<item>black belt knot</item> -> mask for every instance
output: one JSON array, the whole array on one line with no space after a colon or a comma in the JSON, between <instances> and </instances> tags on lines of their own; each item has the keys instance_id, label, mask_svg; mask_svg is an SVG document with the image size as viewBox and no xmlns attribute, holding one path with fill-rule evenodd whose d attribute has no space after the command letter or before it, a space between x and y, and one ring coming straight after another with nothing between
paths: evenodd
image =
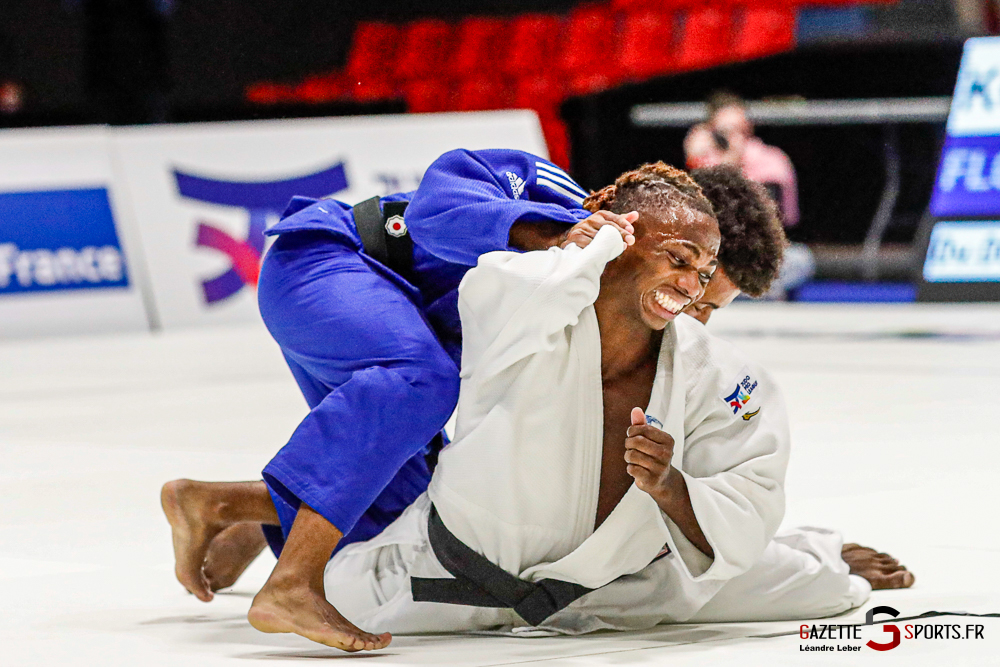
<instances>
[{"instance_id":1,"label":"black belt knot","mask_svg":"<svg viewBox=\"0 0 1000 667\"><path fill-rule=\"evenodd\" d=\"M433 505L428 520L428 530L431 546L438 560L455 579L439 579L411 577L413 600L480 607L510 608L532 626L538 626L551 616L593 590L577 584L553 579L545 579L535 582L525 581L507 572L463 543L447 529Z\"/></svg>"}]
</instances>

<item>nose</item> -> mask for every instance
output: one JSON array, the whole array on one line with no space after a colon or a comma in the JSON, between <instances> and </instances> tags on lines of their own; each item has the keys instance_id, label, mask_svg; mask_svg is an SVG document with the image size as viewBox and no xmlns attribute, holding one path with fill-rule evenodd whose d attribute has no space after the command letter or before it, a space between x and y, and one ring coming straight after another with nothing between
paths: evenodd
<instances>
[{"instance_id":1,"label":"nose","mask_svg":"<svg viewBox=\"0 0 1000 667\"><path fill-rule=\"evenodd\" d=\"M696 270L684 271L680 278L677 287L681 291L693 301L695 301L701 297L703 288L700 278Z\"/></svg>"}]
</instances>

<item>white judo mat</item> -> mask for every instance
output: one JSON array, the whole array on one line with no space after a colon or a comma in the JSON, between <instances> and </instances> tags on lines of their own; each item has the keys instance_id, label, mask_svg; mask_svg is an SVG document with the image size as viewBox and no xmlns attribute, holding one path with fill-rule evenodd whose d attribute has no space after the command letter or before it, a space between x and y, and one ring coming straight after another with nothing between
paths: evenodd
<instances>
[{"instance_id":1,"label":"white judo mat","mask_svg":"<svg viewBox=\"0 0 1000 667\"><path fill-rule=\"evenodd\" d=\"M169 530L159 508L160 484L177 476L213 480L259 479L259 471L306 411L276 346L261 328L190 330L174 334L0 342L0 665L83 666L289 664L306 659L366 660L364 664L449 666L646 664L693 665L1000 665L1000 618L941 617L923 623L982 626L982 639L904 639L898 647L881 653L853 642L799 638L799 622L668 626L637 633L607 633L577 638L518 638L487 636L398 636L385 651L351 656L293 636L258 634L244 616L274 560L262 555L233 590L207 605L186 594L173 577ZM1000 613L1000 306L851 306L738 304L714 316L711 326L765 364L781 382L789 404L793 437L785 526L814 525L837 528L849 540L892 553L917 575L913 590L876 592L862 609L825 623L863 623L867 608L889 605L907 617L930 611ZM891 635L864 627L863 637L884 643ZM850 643L861 651L837 651Z\"/></svg>"}]
</instances>

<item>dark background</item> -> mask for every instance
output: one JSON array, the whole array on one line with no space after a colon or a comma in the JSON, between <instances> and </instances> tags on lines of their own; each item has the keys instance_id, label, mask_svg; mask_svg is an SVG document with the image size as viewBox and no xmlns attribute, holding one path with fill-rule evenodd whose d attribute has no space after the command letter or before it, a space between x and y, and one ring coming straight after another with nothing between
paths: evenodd
<instances>
[{"instance_id":1,"label":"dark background","mask_svg":"<svg viewBox=\"0 0 1000 667\"><path fill-rule=\"evenodd\" d=\"M645 161L660 159L675 164L684 164L682 144L686 129L642 129L631 126L628 115L632 106L639 103L699 101L715 89L728 89L749 98L802 97L810 99L951 96L962 51L961 40L929 43L837 44L801 48L783 55L648 82L566 102L562 111L571 129L573 172L585 187L596 188L613 180L617 174ZM877 206L884 182L883 127L850 125L829 127L760 127L757 136L787 152L798 170L800 206L803 224L789 232L793 239L806 242L850 243L862 240ZM899 126L902 171L901 191L887 241L911 241L929 200L944 132L944 123Z\"/></svg>"},{"instance_id":2,"label":"dark background","mask_svg":"<svg viewBox=\"0 0 1000 667\"><path fill-rule=\"evenodd\" d=\"M263 80L293 83L343 66L357 20L379 18L400 22L423 16L459 17L469 14L512 14L527 10L564 12L578 3L519 0L444 1L433 4L388 0L381 2L246 0L3 0L0 5L0 81L15 80L26 86L25 112L0 121L13 126L88 123L172 122L406 111L402 102L269 108L250 105L243 98L247 85ZM795 51L775 57L650 81L566 102L563 107L572 143L572 170L584 186L596 189L641 162L660 159L683 165L682 130L640 130L629 126L628 111L635 103L702 100L713 89L725 87L753 99L772 96L831 98L951 95L963 41L941 34L946 19L922 10L918 15L934 18L933 39L899 31L900 22L881 19L888 28L873 37L802 44ZM883 181L883 133L879 127L846 126L822 128L760 128L759 136L787 152L798 170L802 223L790 233L795 240L826 243L860 243L875 211ZM934 177L943 129L939 124L901 127L902 191L887 242L910 242L926 207ZM899 17L911 10L904 1L894 9ZM800 15L800 36L807 20Z\"/></svg>"}]
</instances>

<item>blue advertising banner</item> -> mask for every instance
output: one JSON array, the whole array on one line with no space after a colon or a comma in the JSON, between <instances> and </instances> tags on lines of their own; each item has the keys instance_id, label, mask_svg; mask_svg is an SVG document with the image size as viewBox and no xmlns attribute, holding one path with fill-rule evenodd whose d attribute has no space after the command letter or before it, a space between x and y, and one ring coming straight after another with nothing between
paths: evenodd
<instances>
[{"instance_id":1,"label":"blue advertising banner","mask_svg":"<svg viewBox=\"0 0 1000 667\"><path fill-rule=\"evenodd\" d=\"M1000 37L972 38L966 41L947 123L947 131L929 208L930 215L922 225L919 235L927 244L918 291L918 301L1000 301Z\"/></svg>"},{"instance_id":2,"label":"blue advertising banner","mask_svg":"<svg viewBox=\"0 0 1000 667\"><path fill-rule=\"evenodd\" d=\"M931 214L938 218L1000 215L1000 75L1000 40L993 38L977 38L967 40L952 100L947 127L947 137L943 148L930 207Z\"/></svg>"},{"instance_id":3,"label":"blue advertising banner","mask_svg":"<svg viewBox=\"0 0 1000 667\"><path fill-rule=\"evenodd\" d=\"M964 136L947 138L944 146L930 206L932 215L939 218L966 216L992 216L1000 214L1000 136Z\"/></svg>"},{"instance_id":4,"label":"blue advertising banner","mask_svg":"<svg viewBox=\"0 0 1000 667\"><path fill-rule=\"evenodd\" d=\"M107 190L103 188L0 193L0 295L100 288L124 288L129 286L128 270L116 229Z\"/></svg>"}]
</instances>

